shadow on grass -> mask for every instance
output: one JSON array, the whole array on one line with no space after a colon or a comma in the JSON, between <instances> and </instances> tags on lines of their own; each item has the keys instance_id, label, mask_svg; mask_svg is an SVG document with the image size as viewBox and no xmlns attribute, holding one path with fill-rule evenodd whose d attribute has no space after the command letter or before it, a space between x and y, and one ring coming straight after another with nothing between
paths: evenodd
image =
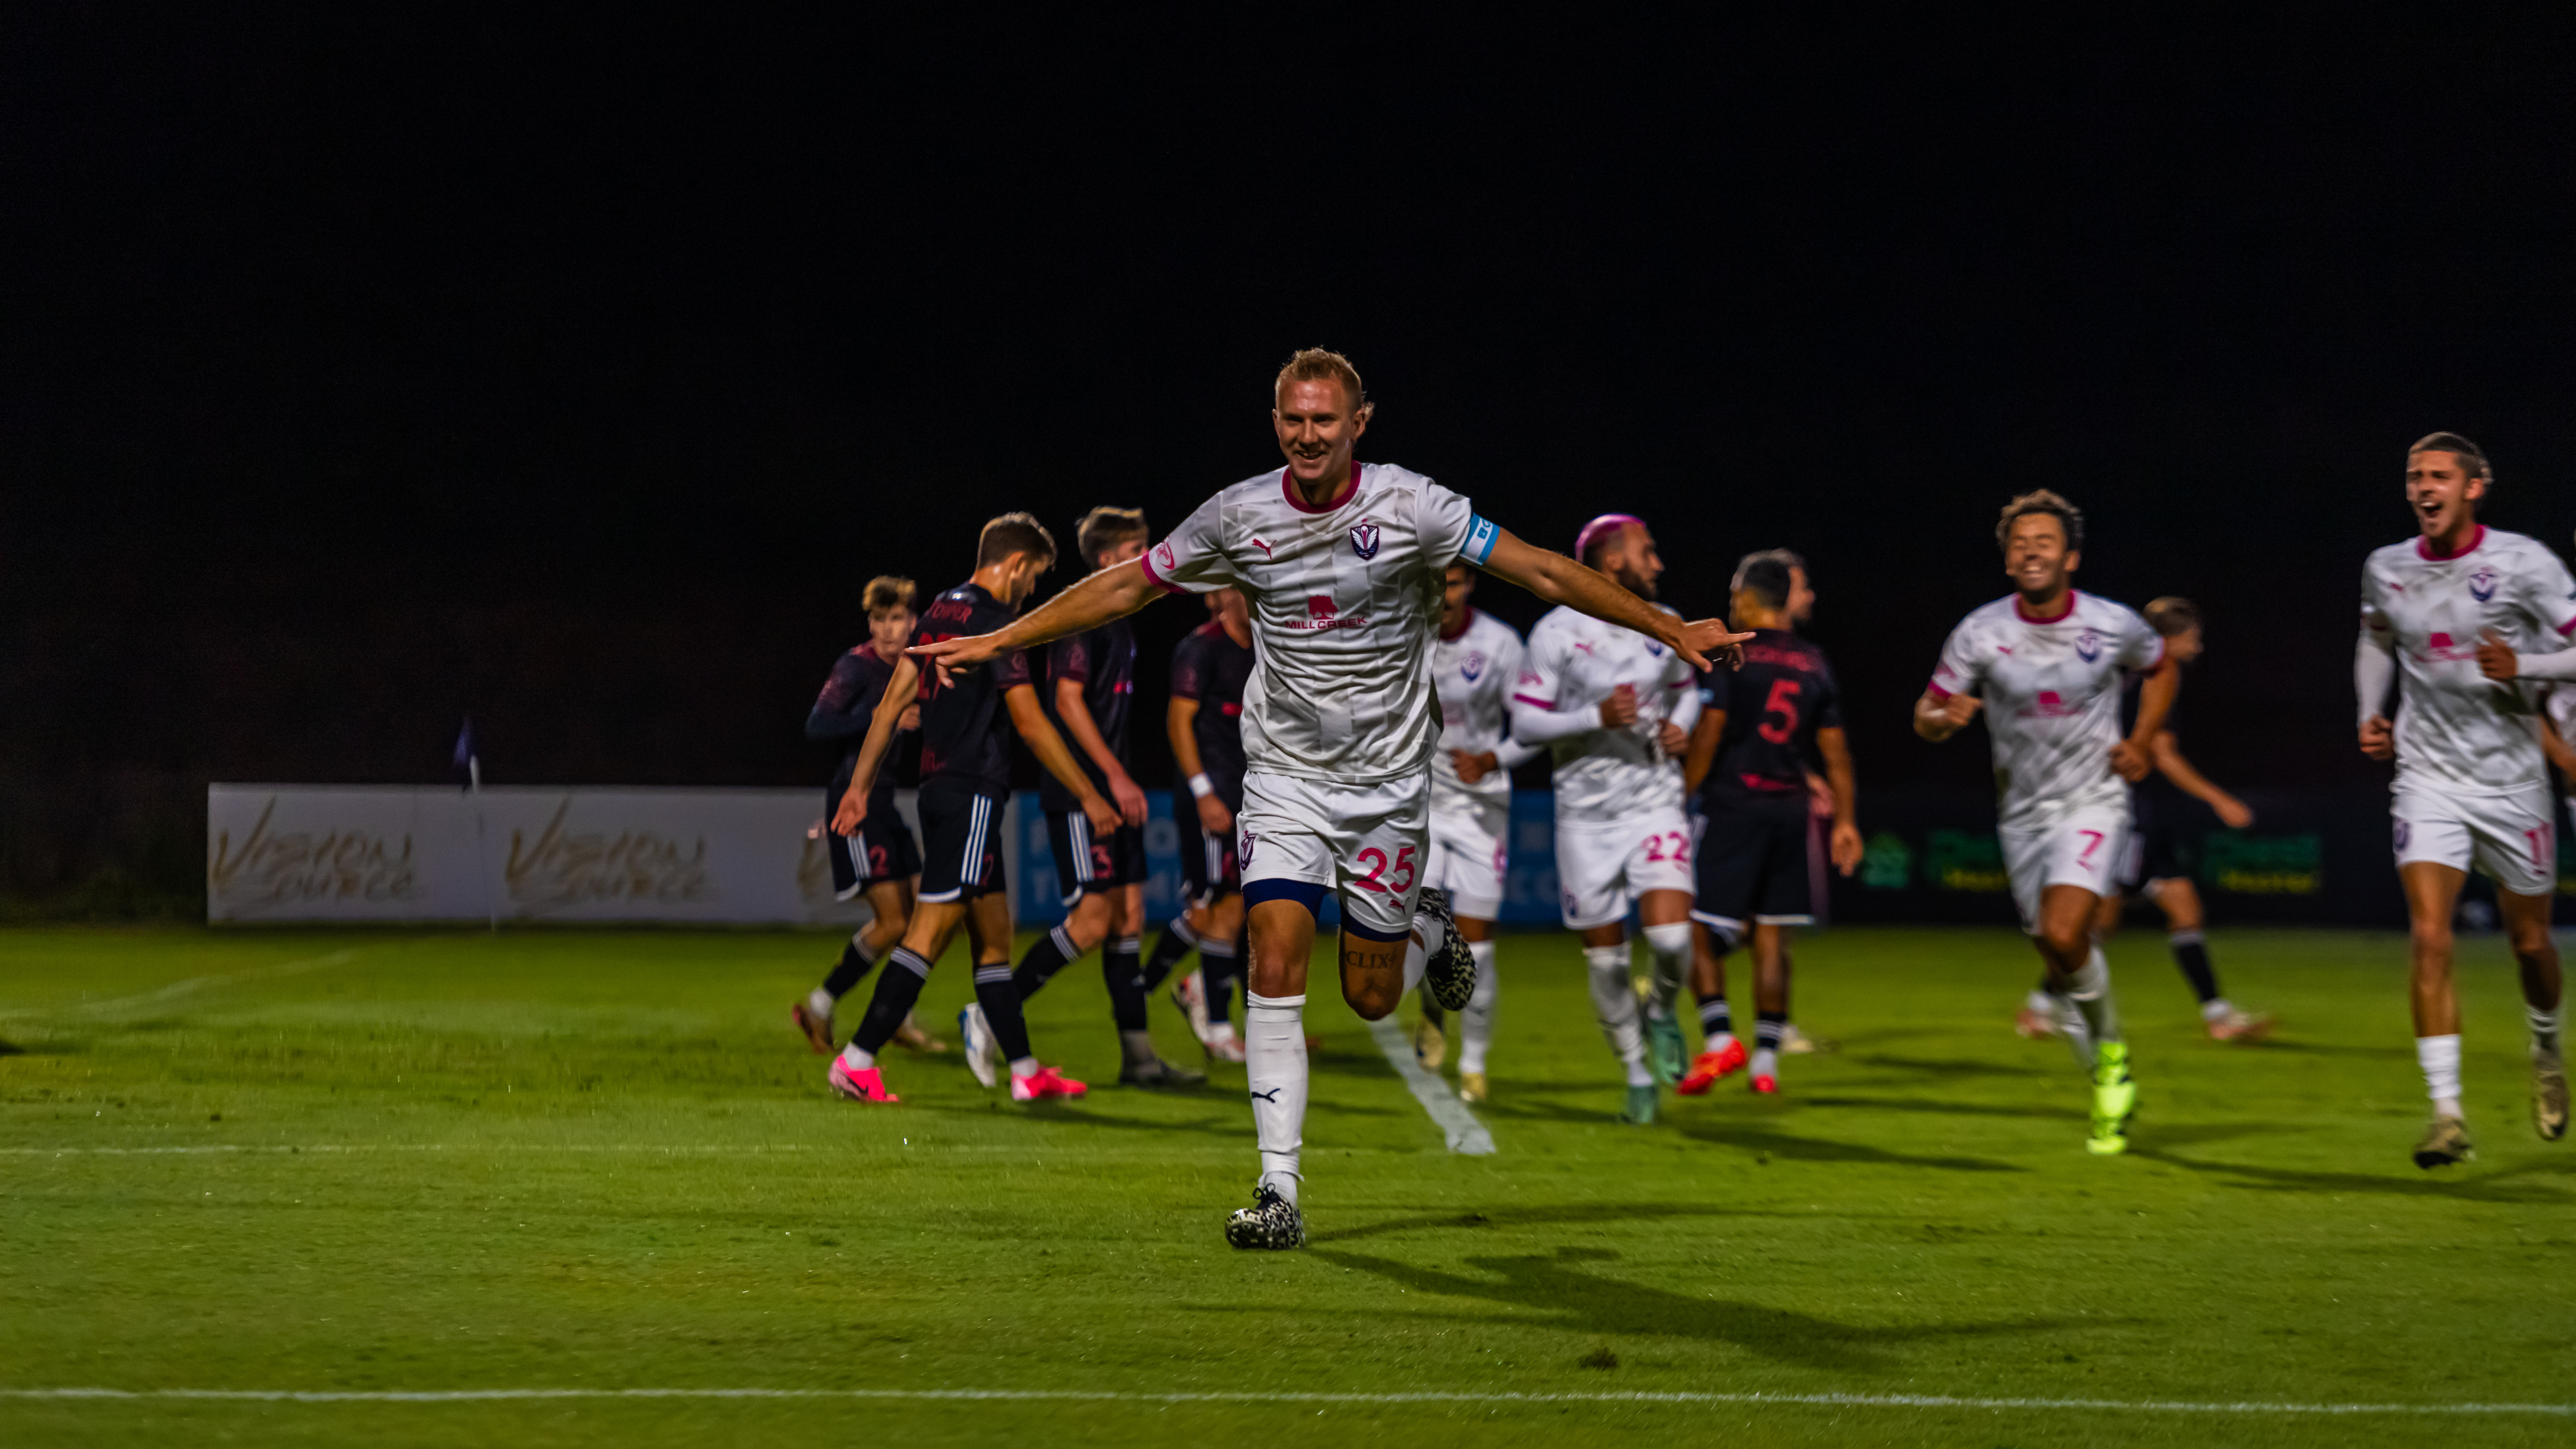
<instances>
[{"instance_id":1,"label":"shadow on grass","mask_svg":"<svg viewBox=\"0 0 2576 1449\"><path fill-rule=\"evenodd\" d=\"M1883 1373L1899 1366L1879 1349L1915 1341L2040 1332L2072 1326L2074 1321L2031 1318L2015 1322L1863 1328L1757 1303L1695 1297L1578 1270L1573 1264L1616 1257L1606 1250L1561 1249L1554 1255L1466 1258L1466 1266L1490 1277L1474 1277L1348 1252L1309 1250L1312 1258L1372 1274L1415 1292L1479 1299L1545 1315L1522 1323L1599 1335L1680 1338L1733 1345L1777 1361L1818 1369ZM2086 1320L2082 1327L2101 1328L2102 1320Z\"/></svg>"},{"instance_id":2,"label":"shadow on grass","mask_svg":"<svg viewBox=\"0 0 2576 1449\"><path fill-rule=\"evenodd\" d=\"M2077 1105L2007 1105L1947 1102L1908 1098L1875 1098L1820 1095L1795 1097L1797 1103L1805 1106L1850 1108L1870 1111L2041 1120L2088 1120L2088 1112L2080 1103L2080 1082L2066 1093Z\"/></svg>"},{"instance_id":3,"label":"shadow on grass","mask_svg":"<svg viewBox=\"0 0 2576 1449\"><path fill-rule=\"evenodd\" d=\"M2463 1201L2516 1205L2566 1205L2571 1201L2565 1189L2543 1184L2518 1185L2512 1180L2541 1172L2556 1176L2568 1170L2558 1164L2534 1163L2482 1174L2476 1167L2435 1170L2467 1174L2443 1177L2417 1168L2415 1176L2350 1172L2318 1172L2195 1160L2166 1151L2160 1140L2151 1145L2133 1145L2129 1155L2225 1179L2222 1185L2266 1192L2341 1194L2379 1194L2406 1197L2441 1196Z\"/></svg>"},{"instance_id":4,"label":"shadow on grass","mask_svg":"<svg viewBox=\"0 0 2576 1449\"><path fill-rule=\"evenodd\" d=\"M1814 1220L1815 1213L1733 1208L1709 1203L1589 1203L1422 1214L1312 1235L1310 1243L1344 1243L1387 1234L1428 1230L1481 1230L1701 1218L1772 1218Z\"/></svg>"},{"instance_id":5,"label":"shadow on grass","mask_svg":"<svg viewBox=\"0 0 2576 1449\"><path fill-rule=\"evenodd\" d=\"M2016 1173L2028 1170L2010 1163L1961 1156L1937 1156L1893 1152L1857 1143L1818 1140L1791 1135L1753 1123L1699 1121L1683 1123L1683 1135L1701 1141L1798 1161L1858 1163L1980 1173Z\"/></svg>"},{"instance_id":6,"label":"shadow on grass","mask_svg":"<svg viewBox=\"0 0 2576 1449\"><path fill-rule=\"evenodd\" d=\"M1982 1077L2036 1078L2081 1082L2081 1075L2073 1066L2071 1060L2062 1056L2058 1060L2066 1062L2064 1067L2043 1067L1982 1059L1927 1059L1847 1048L1842 1054L1845 1061L1862 1066L1882 1067L1910 1073L1947 1079Z\"/></svg>"}]
</instances>

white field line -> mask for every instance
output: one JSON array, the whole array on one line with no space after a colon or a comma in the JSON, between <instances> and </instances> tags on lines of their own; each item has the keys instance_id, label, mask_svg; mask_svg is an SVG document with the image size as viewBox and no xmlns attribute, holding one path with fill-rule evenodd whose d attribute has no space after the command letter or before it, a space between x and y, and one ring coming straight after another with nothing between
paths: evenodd
<instances>
[{"instance_id":1,"label":"white field line","mask_svg":"<svg viewBox=\"0 0 2576 1449\"><path fill-rule=\"evenodd\" d=\"M78 1002L54 1008L27 1008L0 1013L0 1019L59 1017L78 1018L112 1015L126 1010L159 1006L211 987L291 976L344 963L373 948L346 948L321 955L237 971L184 979L147 992L90 1002Z\"/></svg>"},{"instance_id":2,"label":"white field line","mask_svg":"<svg viewBox=\"0 0 2576 1449\"><path fill-rule=\"evenodd\" d=\"M1492 1155L1498 1150L1489 1132L1448 1088L1443 1079L1425 1070L1414 1057L1411 1044L1391 1014L1370 1024L1373 1038L1432 1120L1443 1130L1449 1151L1465 1155Z\"/></svg>"},{"instance_id":3,"label":"white field line","mask_svg":"<svg viewBox=\"0 0 2576 1449\"><path fill-rule=\"evenodd\" d=\"M684 1155L724 1154L743 1155L802 1153L816 1150L802 1145L721 1145L490 1143L474 1144L352 1144L284 1145L228 1144L138 1147L0 1147L0 1156L63 1156L72 1155L129 1156L244 1154L274 1155L397 1152L527 1152L548 1154L601 1153Z\"/></svg>"},{"instance_id":4,"label":"white field line","mask_svg":"<svg viewBox=\"0 0 2576 1449\"><path fill-rule=\"evenodd\" d=\"M1840 1408L1952 1409L1994 1411L2098 1411L2218 1415L2379 1416L2523 1416L2576 1417L2576 1404L2458 1403L2305 1403L2278 1401L2190 1401L1847 1393L1599 1392L1534 1393L1412 1392L1153 1392L966 1389L588 1388L380 1391L55 1388L0 1389L0 1399L55 1401L218 1401L320 1403L445 1403L548 1400L864 1400L1145 1404L1554 1405L1783 1405Z\"/></svg>"}]
</instances>

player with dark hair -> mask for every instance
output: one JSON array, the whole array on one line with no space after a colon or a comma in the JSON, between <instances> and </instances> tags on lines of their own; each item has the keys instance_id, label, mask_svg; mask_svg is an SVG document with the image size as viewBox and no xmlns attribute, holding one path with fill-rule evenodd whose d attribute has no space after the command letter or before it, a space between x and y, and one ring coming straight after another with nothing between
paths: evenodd
<instances>
[{"instance_id":1,"label":"player with dark hair","mask_svg":"<svg viewBox=\"0 0 2576 1449\"><path fill-rule=\"evenodd\" d=\"M1149 993L1194 949L1202 956L1202 970L1182 976L1173 997L1211 1058L1240 1064L1245 1053L1229 1018L1246 916L1232 841L1234 819L1241 806L1245 761L1241 730L1244 691L1255 662L1248 606L1239 590L1227 588L1205 594L1212 618L1183 638L1172 658L1166 729L1178 778L1172 806L1184 886L1185 909L1166 923L1143 975Z\"/></svg>"},{"instance_id":2,"label":"player with dark hair","mask_svg":"<svg viewBox=\"0 0 2576 1449\"><path fill-rule=\"evenodd\" d=\"M881 770L857 834L823 833L837 900L864 895L874 915L843 947L840 959L821 984L793 1008L792 1018L818 1055L834 1050L833 1007L904 936L921 863L913 834L896 810L894 770ZM900 661L917 621L917 588L912 579L883 575L868 582L861 596L871 638L835 662L804 727L808 740L846 743L825 795L826 819L838 809L874 711ZM947 1044L930 1038L907 1018L894 1040L917 1051L944 1052ZM897 726L903 732L918 730L918 706L906 709Z\"/></svg>"},{"instance_id":3,"label":"player with dark hair","mask_svg":"<svg viewBox=\"0 0 2576 1449\"><path fill-rule=\"evenodd\" d=\"M1106 837L1119 828L1119 816L1071 754L1041 706L1024 654L1013 649L987 652L983 664L926 673L911 652L899 662L875 711L832 826L841 835L855 834L903 713L918 701L923 736L919 801L924 857L917 904L901 945L892 953L858 1029L827 1072L832 1089L855 1101L885 1103L899 1100L884 1084L875 1059L914 1005L930 971L962 923L969 932L981 1020L1009 1067L1012 1099L1024 1102L1083 1095L1084 1085L1035 1060L1009 960L1012 921L1001 864L999 825L1009 788L1009 738L1014 728L1047 772L1070 789L1093 829ZM974 575L930 604L914 635L913 650L991 633L1007 623L1057 557L1053 536L1030 514L1013 512L989 521L980 536Z\"/></svg>"},{"instance_id":4,"label":"player with dark hair","mask_svg":"<svg viewBox=\"0 0 2576 1449\"><path fill-rule=\"evenodd\" d=\"M1756 1048L1749 1059L1752 1091L1775 1094L1788 1009L1790 928L1814 923L1823 902L1807 760L1821 757L1832 797L1829 859L1847 877L1858 868L1865 848L1856 823L1856 778L1843 725L1839 687L1824 653L1792 632L1793 600L1807 590L1803 560L1785 549L1746 555L1731 580L1731 621L1751 633L1741 671L1705 671L1699 679L1703 705L1684 764L1685 788L1698 792L1705 822L1697 845L1695 967L1705 1047L1676 1089L1695 1096L1747 1062L1724 991L1723 957L1750 939L1755 968Z\"/></svg>"},{"instance_id":5,"label":"player with dark hair","mask_svg":"<svg viewBox=\"0 0 2576 1449\"><path fill-rule=\"evenodd\" d=\"M1998 830L2017 910L2043 962L2047 993L2059 1006L2061 1029L2093 1084L2088 1150L2101 1156L2122 1153L2137 1095L2105 958L2091 932L2130 827L2127 781L2142 779L2152 766L2152 741L2171 708L2180 679L2156 632L2133 610L2072 588L2083 541L2082 513L2055 492L2043 489L2017 496L2003 508L1996 533L2015 592L1972 612L1953 630L1913 715L1916 734L1935 743L1951 738L1984 711L2000 790ZM2136 722L2124 739L2120 732L2121 677L2145 671Z\"/></svg>"},{"instance_id":6,"label":"player with dark hair","mask_svg":"<svg viewBox=\"0 0 2576 1449\"><path fill-rule=\"evenodd\" d=\"M1163 1087L1197 1084L1205 1077L1160 1059L1152 1047L1139 948L1143 917L1142 886L1147 874L1142 830L1147 801L1126 770L1127 729L1134 688L1134 639L1129 623L1120 618L1048 646L1041 700L1056 728L1071 744L1094 790L1110 797L1122 819L1116 831L1095 835L1075 793L1051 775L1041 778L1041 807L1045 811L1067 917L1032 944L1013 974L1024 1004L1064 966L1100 945L1106 984L1122 1048L1121 1084ZM1077 549L1092 572L1130 562L1141 553L1148 535L1143 511L1102 506L1087 513L1077 527ZM995 1039L978 1005L968 1005L959 1016L968 1065L986 1086L992 1086L998 1062Z\"/></svg>"},{"instance_id":7,"label":"player with dark hair","mask_svg":"<svg viewBox=\"0 0 2576 1449\"><path fill-rule=\"evenodd\" d=\"M2555 1142L2567 1131L2568 1094L2560 1036L2562 972L2550 925L2555 879L2555 818L2529 681L2576 679L2576 651L2562 648L2576 629L2576 582L2558 556L2535 539L2477 524L2475 506L2494 487L2493 468L2475 444L2454 433L2433 433L2408 449L2405 496L2417 520L2418 537L2373 551L2365 566L2355 670L2359 748L2371 759L2396 761L2391 800L2395 857L2411 921L2411 1004L2419 1063L2434 1108L2430 1124L2411 1157L2423 1169L2457 1163L2475 1156L2462 1109L2460 1018L2452 976L2452 916L2470 867L2491 875L2508 943L2518 963L2532 1041L2534 1123L2541 1138ZM2383 713L2391 685L2403 683L2394 724Z\"/></svg>"},{"instance_id":8,"label":"player with dark hair","mask_svg":"<svg viewBox=\"0 0 2576 1449\"><path fill-rule=\"evenodd\" d=\"M2169 714L2167 727L2157 732L2152 743L2155 771L2131 788L2133 827L2113 891L2103 898L2095 927L2096 940L2107 943L2119 926L2123 892L2136 891L2155 903L2167 919L2169 948L2198 998L2206 1031L2215 1041L2258 1041L2273 1029L2270 1016L2241 1011L2221 993L2204 938L2203 907L2182 856L2180 834L2189 798L2205 803L2225 826L2239 830L2253 823L2253 813L2241 801L2202 776L2180 752ZM2204 640L2199 613L2189 600L2168 595L2151 601L2142 613L2164 641L2167 655L2178 667L2187 666L2203 654ZM2053 1035L2059 1030L2051 999L2036 986L2016 1020L2016 1030L2026 1038ZM2123 698L2124 720L2133 720L2139 694L2135 675Z\"/></svg>"},{"instance_id":9,"label":"player with dark hair","mask_svg":"<svg viewBox=\"0 0 2576 1449\"><path fill-rule=\"evenodd\" d=\"M1273 429L1287 463L1220 491L1134 565L1100 571L996 632L921 648L943 670L969 668L1136 611L1162 590L1200 593L1235 585L1248 595L1258 648L1243 713L1247 771L1235 832L1253 947L1245 1045L1261 1165L1254 1204L1227 1219L1227 1240L1237 1248L1289 1249L1305 1242L1297 1200L1308 1067L1302 1020L1307 973L1321 900L1338 889L1343 920L1339 970L1344 998L1367 1020L1383 1018L1422 980L1450 1010L1465 1007L1475 987L1475 963L1439 891L1420 886L1427 845L1429 770L1439 728L1428 666L1443 570L1459 559L1651 637L1695 665L1736 638L1719 622L1684 623L1569 558L1530 547L1475 513L1465 498L1414 472L1353 457L1372 412L1355 369L1338 354L1310 349L1294 355L1273 382Z\"/></svg>"}]
</instances>

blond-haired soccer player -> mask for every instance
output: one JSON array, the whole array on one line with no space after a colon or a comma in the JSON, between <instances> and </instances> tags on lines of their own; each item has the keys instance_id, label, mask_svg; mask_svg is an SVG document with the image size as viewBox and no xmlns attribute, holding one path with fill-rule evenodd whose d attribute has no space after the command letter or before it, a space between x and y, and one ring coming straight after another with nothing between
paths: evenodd
<instances>
[{"instance_id":1,"label":"blond-haired soccer player","mask_svg":"<svg viewBox=\"0 0 2576 1449\"><path fill-rule=\"evenodd\" d=\"M2533 1041L2535 1122L2542 1138L2555 1141L2566 1132L2567 1090L2559 1039L2561 968L2549 927L2555 878L2555 822L2531 688L2518 681L2576 678L2576 651L2542 654L2576 634L2576 581L2553 551L2532 538L2479 525L2474 510L2493 485L2491 465L2475 444L2454 433L2433 433L2410 446L2404 482L2418 537L2373 551L2365 565L2355 670L2359 746L2367 757L2396 762L2391 804L2395 857L2412 924L2412 1010L2418 1055L2434 1114L2412 1160L2426 1170L2474 1156L2462 1109L2459 1014L2452 978L2452 913L2470 867L2492 876L2509 944L2519 963ZM2402 700L2393 724L2383 713L2391 683L2402 683Z\"/></svg>"},{"instance_id":2,"label":"blond-haired soccer player","mask_svg":"<svg viewBox=\"0 0 2576 1449\"><path fill-rule=\"evenodd\" d=\"M1984 711L2000 793L1998 831L2017 908L2043 962L2046 992L2061 1005L2061 1029L2094 1083L2088 1151L2122 1153L2136 1097L2106 961L2091 933L2099 902L2109 892L2131 823L2127 786L2151 768L2150 743L2171 708L2179 678L2156 633L2137 612L2071 587L2083 540L2082 513L2052 490L2020 494L2004 507L1996 531L2014 593L1973 611L1954 629L1913 718L1917 735L1936 742L1949 739ZM2122 677L2145 671L2136 723L2125 739L2120 731Z\"/></svg>"},{"instance_id":3,"label":"blond-haired soccer player","mask_svg":"<svg viewBox=\"0 0 2576 1449\"><path fill-rule=\"evenodd\" d=\"M1372 411L1355 368L1339 354L1313 349L1295 354L1273 382L1273 428L1287 464L1221 490L1134 565L1102 570L1024 618L984 634L919 649L945 672L975 665L1135 612L1161 591L1196 593L1237 585L1251 601L1258 659L1242 715L1248 767L1235 835L1252 947L1245 1046L1262 1169L1253 1205L1228 1219L1227 1240L1238 1248L1289 1249L1305 1241L1297 1200L1308 1070L1301 1014L1317 912L1326 893L1338 890L1342 911L1342 995L1366 1019L1384 1018L1419 979L1451 1010L1465 1007L1475 987L1474 961L1439 892L1421 886L1428 844L1429 768L1440 728L1428 668L1446 566L1461 560L1582 611L1648 634L1696 664L1736 639L1719 620L1685 624L1565 556L1533 548L1477 514L1466 499L1414 471L1354 458Z\"/></svg>"}]
</instances>

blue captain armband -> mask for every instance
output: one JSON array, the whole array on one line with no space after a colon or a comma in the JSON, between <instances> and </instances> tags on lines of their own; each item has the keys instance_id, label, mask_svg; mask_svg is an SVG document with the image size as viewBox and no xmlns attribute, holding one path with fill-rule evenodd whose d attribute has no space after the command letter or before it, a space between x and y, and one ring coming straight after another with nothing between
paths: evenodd
<instances>
[{"instance_id":1,"label":"blue captain armband","mask_svg":"<svg viewBox=\"0 0 2576 1449\"><path fill-rule=\"evenodd\" d=\"M1471 514L1469 529L1458 556L1461 560L1480 567L1488 561L1499 534L1498 526L1478 515Z\"/></svg>"}]
</instances>

